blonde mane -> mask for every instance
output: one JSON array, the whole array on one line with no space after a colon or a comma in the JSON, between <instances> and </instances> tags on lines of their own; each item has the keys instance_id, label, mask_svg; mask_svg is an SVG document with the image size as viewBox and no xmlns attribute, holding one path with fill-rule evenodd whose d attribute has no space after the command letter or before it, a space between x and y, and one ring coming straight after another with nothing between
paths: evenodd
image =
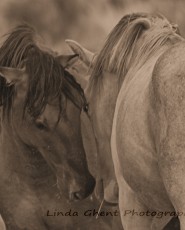
<instances>
[{"instance_id":1,"label":"blonde mane","mask_svg":"<svg viewBox=\"0 0 185 230\"><path fill-rule=\"evenodd\" d=\"M97 82L102 79L101 75L103 70L116 74L118 78L118 83L122 82L129 69L135 65L137 65L137 69L141 66L160 48L167 44L168 41L178 40L176 39L183 40L175 31L167 20L163 16L159 15L151 15L143 13L125 15L113 29L109 35L106 41L104 46L97 57L96 61L91 77L91 85L97 85ZM144 25L137 20L144 18L153 21L157 18L161 19L165 21L166 25L157 30L149 28L145 28ZM144 42L140 44L140 48L136 47L142 33L147 30L150 32L146 32Z\"/></svg>"}]
</instances>

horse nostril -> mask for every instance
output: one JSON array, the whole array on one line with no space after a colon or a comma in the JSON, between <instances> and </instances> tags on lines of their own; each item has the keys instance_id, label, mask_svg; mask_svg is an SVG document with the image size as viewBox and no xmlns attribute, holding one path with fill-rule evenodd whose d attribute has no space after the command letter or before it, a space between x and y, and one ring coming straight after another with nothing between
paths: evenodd
<instances>
[{"instance_id":1,"label":"horse nostril","mask_svg":"<svg viewBox=\"0 0 185 230\"><path fill-rule=\"evenodd\" d=\"M76 192L72 192L70 198L72 200L77 201L82 200L89 196L93 191L95 186L95 182L96 183L94 178L91 176L87 184L86 183L86 188Z\"/></svg>"},{"instance_id":2,"label":"horse nostril","mask_svg":"<svg viewBox=\"0 0 185 230\"><path fill-rule=\"evenodd\" d=\"M82 200L83 198L83 196L79 193L81 192L76 192L72 194L74 195L73 196L74 200Z\"/></svg>"}]
</instances>

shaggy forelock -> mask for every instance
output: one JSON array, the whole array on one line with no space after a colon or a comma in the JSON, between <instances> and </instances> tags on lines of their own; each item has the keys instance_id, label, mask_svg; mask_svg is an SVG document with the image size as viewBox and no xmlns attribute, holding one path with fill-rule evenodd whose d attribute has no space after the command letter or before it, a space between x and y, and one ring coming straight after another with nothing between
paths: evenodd
<instances>
[{"instance_id":1,"label":"shaggy forelock","mask_svg":"<svg viewBox=\"0 0 185 230\"><path fill-rule=\"evenodd\" d=\"M0 49L0 66L6 67L19 68L26 67L26 72L29 77L28 91L26 97L24 106L24 110L28 109L32 116L38 116L43 110L48 102L49 98L54 98L58 99L60 110L61 111L65 109L65 107L62 103L62 97L66 97L70 99L75 105L81 108L83 103L85 103L85 99L83 91L80 86L75 80L73 76L66 72L51 52L48 52L42 49L38 45L37 36L33 28L27 25L23 25L17 27L10 33ZM14 96L15 86L7 86L5 81L1 76L0 81L0 102L3 106L4 112L10 112Z\"/></svg>"}]
</instances>

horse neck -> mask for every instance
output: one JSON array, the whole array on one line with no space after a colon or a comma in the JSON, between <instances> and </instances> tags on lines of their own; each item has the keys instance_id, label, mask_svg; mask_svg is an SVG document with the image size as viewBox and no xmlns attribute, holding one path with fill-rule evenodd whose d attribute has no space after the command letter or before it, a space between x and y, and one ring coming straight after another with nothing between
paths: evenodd
<instances>
[{"instance_id":1,"label":"horse neck","mask_svg":"<svg viewBox=\"0 0 185 230\"><path fill-rule=\"evenodd\" d=\"M111 73L105 71L104 70L102 79L97 83L96 87L94 87L92 97L93 95L94 107L92 111L96 113L98 117L102 117L101 121L105 121L102 123L98 125L103 126L106 124L107 136L109 139L111 135L113 117L117 98L119 90L119 85L117 76Z\"/></svg>"},{"instance_id":2,"label":"horse neck","mask_svg":"<svg viewBox=\"0 0 185 230\"><path fill-rule=\"evenodd\" d=\"M117 96L119 89L118 79L116 75L104 71L101 80L94 86L91 89L90 103L92 123L97 144L98 152L98 160L100 168L98 170L100 176L104 178L104 183L106 183L105 180L109 181L115 178L114 171L111 154L110 141L112 129L112 125ZM102 162L104 166L102 170Z\"/></svg>"}]
</instances>

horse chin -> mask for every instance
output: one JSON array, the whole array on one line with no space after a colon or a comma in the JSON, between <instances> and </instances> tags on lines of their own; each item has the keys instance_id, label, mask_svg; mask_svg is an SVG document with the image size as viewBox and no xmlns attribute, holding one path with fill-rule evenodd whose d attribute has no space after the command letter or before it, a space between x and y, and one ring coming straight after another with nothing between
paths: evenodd
<instances>
[{"instance_id":1,"label":"horse chin","mask_svg":"<svg viewBox=\"0 0 185 230\"><path fill-rule=\"evenodd\" d=\"M118 204L118 186L116 181L112 180L111 180L107 183L104 182L103 179L101 179L96 182L96 187L95 194L97 199L98 199L101 203L103 199L104 201L104 205L111 206L117 206Z\"/></svg>"},{"instance_id":2,"label":"horse chin","mask_svg":"<svg viewBox=\"0 0 185 230\"><path fill-rule=\"evenodd\" d=\"M108 185L104 187L104 196L105 204L114 206L117 205L118 205L118 186L116 182L112 180L111 180L109 184Z\"/></svg>"}]
</instances>

